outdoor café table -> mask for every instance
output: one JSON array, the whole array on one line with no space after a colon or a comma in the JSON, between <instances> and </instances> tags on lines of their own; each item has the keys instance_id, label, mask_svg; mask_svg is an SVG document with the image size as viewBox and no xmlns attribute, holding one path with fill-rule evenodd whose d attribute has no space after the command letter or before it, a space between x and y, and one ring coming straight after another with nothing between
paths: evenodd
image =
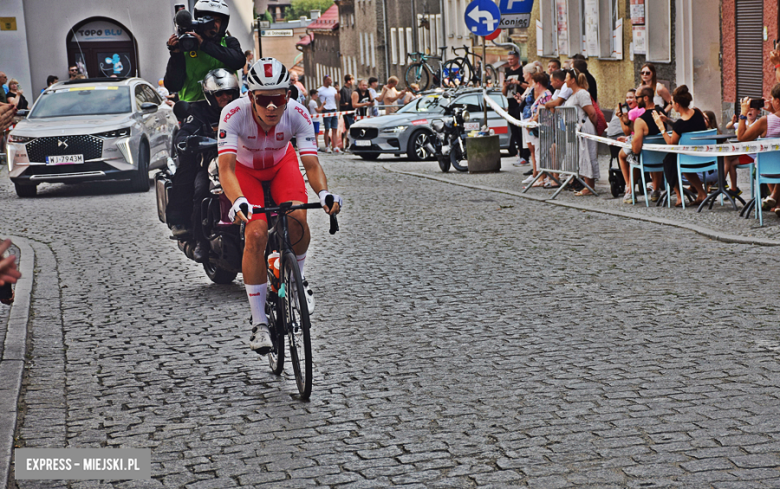
<instances>
[{"instance_id":1,"label":"outdoor caf\u00e9 table","mask_svg":"<svg viewBox=\"0 0 780 489\"><path fill-rule=\"evenodd\" d=\"M714 202L719 195L723 195L730 201L734 208L734 211L738 209L733 197L726 191L725 184L724 156L717 156L718 176L718 184L717 189L708 195L698 208L697 212L700 212L709 202L709 209L712 209ZM730 139L735 139L735 135L722 134L717 135L693 137L690 140L716 140L717 144L721 144ZM744 205L745 205L745 201L740 196L734 196Z\"/></svg>"}]
</instances>

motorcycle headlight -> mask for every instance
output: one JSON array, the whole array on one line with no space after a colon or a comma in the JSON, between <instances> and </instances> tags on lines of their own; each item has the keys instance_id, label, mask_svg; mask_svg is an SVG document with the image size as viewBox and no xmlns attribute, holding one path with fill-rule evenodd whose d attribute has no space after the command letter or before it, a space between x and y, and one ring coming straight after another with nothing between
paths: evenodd
<instances>
[{"instance_id":1,"label":"motorcycle headlight","mask_svg":"<svg viewBox=\"0 0 780 489\"><path fill-rule=\"evenodd\" d=\"M130 136L131 132L130 126L125 128L121 128L117 130L94 134L94 136L107 139L115 138L124 137Z\"/></svg>"},{"instance_id":2,"label":"motorcycle headlight","mask_svg":"<svg viewBox=\"0 0 780 489\"><path fill-rule=\"evenodd\" d=\"M8 137L8 142L19 143L26 143L35 139L34 137L30 137L18 136L11 134Z\"/></svg>"},{"instance_id":3,"label":"motorcycle headlight","mask_svg":"<svg viewBox=\"0 0 780 489\"><path fill-rule=\"evenodd\" d=\"M468 122L470 119L470 113L466 110L464 110L462 114L462 115L464 122Z\"/></svg>"},{"instance_id":4,"label":"motorcycle headlight","mask_svg":"<svg viewBox=\"0 0 780 489\"><path fill-rule=\"evenodd\" d=\"M444 125L443 121L439 120L434 120L431 124L433 129L438 132L442 131L444 127Z\"/></svg>"},{"instance_id":5,"label":"motorcycle headlight","mask_svg":"<svg viewBox=\"0 0 780 489\"><path fill-rule=\"evenodd\" d=\"M399 133L405 131L408 126L404 125L400 125L395 127L390 128L382 129L381 133Z\"/></svg>"}]
</instances>

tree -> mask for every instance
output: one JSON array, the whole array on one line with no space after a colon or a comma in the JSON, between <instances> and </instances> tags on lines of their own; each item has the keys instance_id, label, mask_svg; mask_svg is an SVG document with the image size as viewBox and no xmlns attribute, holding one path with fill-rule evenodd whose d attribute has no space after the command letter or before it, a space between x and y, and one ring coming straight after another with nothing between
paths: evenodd
<instances>
[{"instance_id":1,"label":"tree","mask_svg":"<svg viewBox=\"0 0 780 489\"><path fill-rule=\"evenodd\" d=\"M289 21L297 20L301 17L309 17L311 10L319 10L323 12L333 5L333 0L292 0L290 8L286 9L285 15L285 19Z\"/></svg>"}]
</instances>

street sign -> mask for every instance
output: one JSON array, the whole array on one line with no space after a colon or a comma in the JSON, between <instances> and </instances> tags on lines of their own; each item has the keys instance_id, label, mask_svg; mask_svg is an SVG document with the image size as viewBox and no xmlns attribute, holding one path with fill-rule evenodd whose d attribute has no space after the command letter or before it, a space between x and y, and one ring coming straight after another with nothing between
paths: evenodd
<instances>
[{"instance_id":1,"label":"street sign","mask_svg":"<svg viewBox=\"0 0 780 489\"><path fill-rule=\"evenodd\" d=\"M493 33L499 27L499 23L501 16L498 6L491 0L473 0L467 7L465 13L465 19L466 25L470 32L478 36L486 36Z\"/></svg>"},{"instance_id":2,"label":"street sign","mask_svg":"<svg viewBox=\"0 0 780 489\"><path fill-rule=\"evenodd\" d=\"M270 22L268 21L259 21L259 28L263 29L267 29L270 28Z\"/></svg>"},{"instance_id":3,"label":"street sign","mask_svg":"<svg viewBox=\"0 0 780 489\"><path fill-rule=\"evenodd\" d=\"M533 6L533 0L499 0L499 7L501 17L500 28L528 28L530 25L530 19Z\"/></svg>"},{"instance_id":4,"label":"street sign","mask_svg":"<svg viewBox=\"0 0 780 489\"><path fill-rule=\"evenodd\" d=\"M275 29L273 30L261 30L261 37L291 37L294 35L294 31L291 29Z\"/></svg>"}]
</instances>

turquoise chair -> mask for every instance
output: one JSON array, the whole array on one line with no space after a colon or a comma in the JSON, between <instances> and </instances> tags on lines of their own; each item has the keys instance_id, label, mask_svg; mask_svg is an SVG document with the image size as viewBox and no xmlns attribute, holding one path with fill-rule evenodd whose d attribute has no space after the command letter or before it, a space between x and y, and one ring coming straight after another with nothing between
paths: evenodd
<instances>
[{"instance_id":1,"label":"turquoise chair","mask_svg":"<svg viewBox=\"0 0 780 489\"><path fill-rule=\"evenodd\" d=\"M634 169L638 168L640 171L643 189L647 188L645 173L659 172L663 172L663 160L667 153L655 151L649 151L642 149L639 159L639 164L630 164L630 171L631 189L634 189ZM654 136L648 136L643 139L643 144L665 144L663 137L659 134ZM648 193L645 189L645 199L646 207L649 207L649 200ZM632 191L632 204L636 204L635 193ZM669 192L668 183L665 182L667 195Z\"/></svg>"},{"instance_id":2,"label":"turquoise chair","mask_svg":"<svg viewBox=\"0 0 780 489\"><path fill-rule=\"evenodd\" d=\"M705 172L711 170L717 170L717 156L694 156L681 154L677 154L677 161L678 183L681 187L682 203L682 208L685 209L685 204L684 191L682 187L682 173L694 173ZM678 145L714 145L718 143L715 139L709 140L691 140L695 137L710 136L717 135L717 129L710 129L710 130L691 132L685 133L681 135Z\"/></svg>"},{"instance_id":3,"label":"turquoise chair","mask_svg":"<svg viewBox=\"0 0 780 489\"><path fill-rule=\"evenodd\" d=\"M762 205L760 191L760 184L780 184L780 151L771 151L773 152L758 153L755 161L756 167L755 175L754 192L756 216L759 220L760 226L763 226L763 220Z\"/></svg>"}]
</instances>

